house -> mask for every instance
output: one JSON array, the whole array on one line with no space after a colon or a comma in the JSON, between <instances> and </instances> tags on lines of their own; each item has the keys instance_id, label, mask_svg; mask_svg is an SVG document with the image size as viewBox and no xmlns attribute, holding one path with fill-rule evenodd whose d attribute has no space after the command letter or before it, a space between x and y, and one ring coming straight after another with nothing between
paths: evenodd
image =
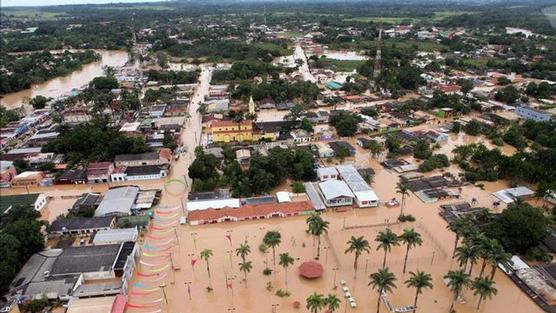
<instances>
[{"instance_id":1,"label":"house","mask_svg":"<svg viewBox=\"0 0 556 313\"><path fill-rule=\"evenodd\" d=\"M139 188L135 186L126 186L124 187L120 187L109 189L105 194L103 199L99 205L95 212L95 216L124 216L131 215L131 211L133 207L139 193Z\"/></svg>"},{"instance_id":2,"label":"house","mask_svg":"<svg viewBox=\"0 0 556 313\"><path fill-rule=\"evenodd\" d=\"M518 116L526 120L533 120L539 122L547 122L555 119L554 115L552 113L535 109L528 106L522 105L516 107L515 112Z\"/></svg>"},{"instance_id":3,"label":"house","mask_svg":"<svg viewBox=\"0 0 556 313\"><path fill-rule=\"evenodd\" d=\"M315 145L317 150L318 156L321 158L329 158L334 157L334 151L328 144L321 142L317 142Z\"/></svg>"},{"instance_id":4,"label":"house","mask_svg":"<svg viewBox=\"0 0 556 313\"><path fill-rule=\"evenodd\" d=\"M137 228L133 227L134 228L112 229L100 230L96 232L92 241L93 245L112 244L127 242L136 242L138 238L138 232Z\"/></svg>"},{"instance_id":5,"label":"house","mask_svg":"<svg viewBox=\"0 0 556 313\"><path fill-rule=\"evenodd\" d=\"M317 176L321 182L326 181L332 179L338 179L338 173L335 167L320 167L318 168L317 169Z\"/></svg>"},{"instance_id":6,"label":"house","mask_svg":"<svg viewBox=\"0 0 556 313\"><path fill-rule=\"evenodd\" d=\"M263 139L270 141L277 141L280 136L281 131L283 127L287 124L287 121L260 121L255 123L254 127L255 127L253 136L253 140L256 141Z\"/></svg>"},{"instance_id":7,"label":"house","mask_svg":"<svg viewBox=\"0 0 556 313\"><path fill-rule=\"evenodd\" d=\"M0 182L3 183L10 183L10 182L13 178L13 177L17 176L17 172L14 166L13 167L13 162L9 161L0 161Z\"/></svg>"},{"instance_id":8,"label":"house","mask_svg":"<svg viewBox=\"0 0 556 313\"><path fill-rule=\"evenodd\" d=\"M152 118L158 118L163 117L166 110L167 105L165 104L161 104L157 105L154 105L149 108L149 117Z\"/></svg>"},{"instance_id":9,"label":"house","mask_svg":"<svg viewBox=\"0 0 556 313\"><path fill-rule=\"evenodd\" d=\"M79 169L70 169L63 172L60 176L55 179L54 184L83 184L87 183L87 174L85 169L81 169L77 168Z\"/></svg>"},{"instance_id":10,"label":"house","mask_svg":"<svg viewBox=\"0 0 556 313\"><path fill-rule=\"evenodd\" d=\"M351 191L353 192L356 203L359 207L377 207L379 204L379 198L367 183L356 168L352 165L337 165L336 168L338 172L341 179L343 179Z\"/></svg>"},{"instance_id":11,"label":"house","mask_svg":"<svg viewBox=\"0 0 556 313\"><path fill-rule=\"evenodd\" d=\"M493 193L494 196L502 201L507 204L514 202L517 199L522 199L522 200L530 198L534 196L535 192L526 187L518 186L519 187L504 189Z\"/></svg>"},{"instance_id":12,"label":"house","mask_svg":"<svg viewBox=\"0 0 556 313\"><path fill-rule=\"evenodd\" d=\"M309 142L312 140L312 136L306 131L302 129L296 129L291 131L290 130L290 134L293 139L295 143L300 143Z\"/></svg>"},{"instance_id":13,"label":"house","mask_svg":"<svg viewBox=\"0 0 556 313\"><path fill-rule=\"evenodd\" d=\"M360 137L361 138L357 138L356 144L365 149L369 149L371 145L372 141L371 139Z\"/></svg>"},{"instance_id":14,"label":"house","mask_svg":"<svg viewBox=\"0 0 556 313\"><path fill-rule=\"evenodd\" d=\"M209 207L205 209L192 211L188 212L187 221L192 225L196 225L217 223L233 221L238 221L264 219L279 217L295 216L308 212L315 211L309 201L302 201L300 202L264 203L258 204L247 204L237 208L226 207L219 209Z\"/></svg>"},{"instance_id":15,"label":"house","mask_svg":"<svg viewBox=\"0 0 556 313\"><path fill-rule=\"evenodd\" d=\"M318 184L321 194L327 207L350 206L353 204L354 195L351 191L348 186L344 181L338 180L327 180Z\"/></svg>"},{"instance_id":16,"label":"house","mask_svg":"<svg viewBox=\"0 0 556 313\"><path fill-rule=\"evenodd\" d=\"M236 198L226 198L222 199L216 199L202 200L188 201L186 205L188 214L192 211L210 209L208 208L216 209L220 209L228 207L229 208L239 208L241 203L240 204L240 199Z\"/></svg>"},{"instance_id":17,"label":"house","mask_svg":"<svg viewBox=\"0 0 556 313\"><path fill-rule=\"evenodd\" d=\"M220 121L213 121L211 127L212 138L214 142L234 142L253 141L253 123L250 121L242 121L241 123L237 123L230 120L224 120Z\"/></svg>"},{"instance_id":18,"label":"house","mask_svg":"<svg viewBox=\"0 0 556 313\"><path fill-rule=\"evenodd\" d=\"M332 142L328 143L328 144L333 151L334 151L335 155L340 155L339 153L340 149L345 149L348 151L349 155L350 156L354 156L356 152L356 150L352 145L345 141L334 141L336 142Z\"/></svg>"},{"instance_id":19,"label":"house","mask_svg":"<svg viewBox=\"0 0 556 313\"><path fill-rule=\"evenodd\" d=\"M122 181L145 180L151 180L162 179L168 175L168 165L145 165L143 166L127 166L117 167L111 175L111 181L115 182Z\"/></svg>"},{"instance_id":20,"label":"house","mask_svg":"<svg viewBox=\"0 0 556 313\"><path fill-rule=\"evenodd\" d=\"M103 198L102 194L94 193L85 193L80 196L68 211L74 214L78 214L83 213L89 211L94 211L99 205Z\"/></svg>"},{"instance_id":21,"label":"house","mask_svg":"<svg viewBox=\"0 0 556 313\"><path fill-rule=\"evenodd\" d=\"M58 219L52 222L49 233L49 235L68 235L89 234L97 232L102 230L106 230L114 228L116 224L116 219L112 216L106 216L102 217L96 217L86 218L82 217L76 218Z\"/></svg>"},{"instance_id":22,"label":"house","mask_svg":"<svg viewBox=\"0 0 556 313\"><path fill-rule=\"evenodd\" d=\"M166 150L162 148L160 152L150 152L137 154L133 154L117 155L114 162L116 167L127 166L135 166L158 165L169 164L171 160L166 154Z\"/></svg>"},{"instance_id":23,"label":"house","mask_svg":"<svg viewBox=\"0 0 556 313\"><path fill-rule=\"evenodd\" d=\"M39 193L33 193L31 194L12 195L4 196L0 196L0 214L5 214L12 210L17 210L23 208L32 208L37 211L41 211L45 207L47 203L47 198L45 194Z\"/></svg>"},{"instance_id":24,"label":"house","mask_svg":"<svg viewBox=\"0 0 556 313\"><path fill-rule=\"evenodd\" d=\"M248 164L249 161L251 157L251 153L250 150L246 149L240 149L236 151L236 160L241 164Z\"/></svg>"},{"instance_id":25,"label":"house","mask_svg":"<svg viewBox=\"0 0 556 313\"><path fill-rule=\"evenodd\" d=\"M114 165L110 162L97 162L91 163L87 166L86 172L87 178L88 183L101 183L110 181L110 176L114 170Z\"/></svg>"},{"instance_id":26,"label":"house","mask_svg":"<svg viewBox=\"0 0 556 313\"><path fill-rule=\"evenodd\" d=\"M432 142L435 143L443 143L448 141L450 135L432 130L428 130L424 135L424 136L427 140Z\"/></svg>"},{"instance_id":27,"label":"house","mask_svg":"<svg viewBox=\"0 0 556 313\"><path fill-rule=\"evenodd\" d=\"M44 173L40 171L26 171L19 174L12 178L11 183L12 187L27 187L31 186L31 187L35 186L35 187L39 186L41 182L45 177Z\"/></svg>"},{"instance_id":28,"label":"house","mask_svg":"<svg viewBox=\"0 0 556 313\"><path fill-rule=\"evenodd\" d=\"M30 157L35 156L41 153L41 147L31 147L29 148L19 148L13 149L2 155L2 160L9 161L14 161L18 159L24 159Z\"/></svg>"}]
</instances>

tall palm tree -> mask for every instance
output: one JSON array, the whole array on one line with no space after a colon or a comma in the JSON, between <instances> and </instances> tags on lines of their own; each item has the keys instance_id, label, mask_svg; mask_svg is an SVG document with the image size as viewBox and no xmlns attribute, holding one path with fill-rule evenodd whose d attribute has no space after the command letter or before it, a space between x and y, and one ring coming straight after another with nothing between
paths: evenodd
<instances>
[{"instance_id":1,"label":"tall palm tree","mask_svg":"<svg viewBox=\"0 0 556 313\"><path fill-rule=\"evenodd\" d=\"M294 263L294 259L288 254L290 253L281 253L279 256L279 265L281 265L285 270L285 280L286 290L288 285L287 275L288 271L288 267Z\"/></svg>"},{"instance_id":2,"label":"tall palm tree","mask_svg":"<svg viewBox=\"0 0 556 313\"><path fill-rule=\"evenodd\" d=\"M400 241L404 244L406 245L406 252L404 261L403 272L404 273L406 272L406 268L409 252L410 249L417 246L421 246L423 242L421 235L412 228L410 229L404 229L403 233L399 236Z\"/></svg>"},{"instance_id":3,"label":"tall palm tree","mask_svg":"<svg viewBox=\"0 0 556 313\"><path fill-rule=\"evenodd\" d=\"M463 272L467 270L467 265L470 264L469 271L471 275L473 266L477 263L480 255L480 251L478 246L470 242L466 242L457 248L455 254L456 258L459 262L461 267L463 268Z\"/></svg>"},{"instance_id":4,"label":"tall palm tree","mask_svg":"<svg viewBox=\"0 0 556 313\"><path fill-rule=\"evenodd\" d=\"M377 235L375 239L375 241L379 242L379 245L378 245L376 250L384 249L384 256L383 263L382 267L385 268L386 262L386 260L388 252L391 252L392 247L400 245L398 237L390 228L388 228L384 231L380 231Z\"/></svg>"},{"instance_id":5,"label":"tall palm tree","mask_svg":"<svg viewBox=\"0 0 556 313\"><path fill-rule=\"evenodd\" d=\"M315 292L309 296L306 300L307 304L306 303L306 308L312 313L319 313L317 312L324 308L325 304L325 300L324 295Z\"/></svg>"},{"instance_id":6,"label":"tall palm tree","mask_svg":"<svg viewBox=\"0 0 556 313\"><path fill-rule=\"evenodd\" d=\"M239 268L244 274L244 281L246 284L246 288L247 286L247 273L250 272L253 266L252 265L252 261L241 261L243 262L239 263Z\"/></svg>"},{"instance_id":7,"label":"tall palm tree","mask_svg":"<svg viewBox=\"0 0 556 313\"><path fill-rule=\"evenodd\" d=\"M328 232L329 222L324 220L320 215L315 213L311 215L311 216L307 218L306 222L308 226L308 230L311 235L317 237L317 254L316 259L318 260L320 256L321 235Z\"/></svg>"},{"instance_id":8,"label":"tall palm tree","mask_svg":"<svg viewBox=\"0 0 556 313\"><path fill-rule=\"evenodd\" d=\"M201 251L200 254L201 259L205 260L206 263L206 267L209 279L209 286L211 283L211 277L209 260L213 255L213 251L210 249L205 249Z\"/></svg>"},{"instance_id":9,"label":"tall palm tree","mask_svg":"<svg viewBox=\"0 0 556 313\"><path fill-rule=\"evenodd\" d=\"M455 239L452 257L453 258L455 257L456 247L457 249L460 239L463 237L468 233L470 228L473 227L473 224L469 217L463 217L465 218L460 218L453 221L448 224L447 228L453 232L454 232L456 236Z\"/></svg>"},{"instance_id":10,"label":"tall palm tree","mask_svg":"<svg viewBox=\"0 0 556 313\"><path fill-rule=\"evenodd\" d=\"M251 252L250 247L247 243L247 242L241 244L240 245L235 251L237 256L241 257L242 261L245 262L246 260L246 256Z\"/></svg>"},{"instance_id":11,"label":"tall palm tree","mask_svg":"<svg viewBox=\"0 0 556 313\"><path fill-rule=\"evenodd\" d=\"M495 275L498 268L498 264L507 265L511 264L511 254L505 252L503 246L499 244L493 252L489 261L491 268L490 279L493 280Z\"/></svg>"},{"instance_id":12,"label":"tall palm tree","mask_svg":"<svg viewBox=\"0 0 556 313\"><path fill-rule=\"evenodd\" d=\"M275 254L275 249L281 242L281 234L277 231L267 231L264 237L263 238L263 243L267 246L272 248L273 254L273 261L274 269L276 264L275 259L276 261Z\"/></svg>"},{"instance_id":13,"label":"tall palm tree","mask_svg":"<svg viewBox=\"0 0 556 313\"><path fill-rule=\"evenodd\" d=\"M341 301L336 295L332 294L328 294L328 295L325 299L325 304L328 308L328 312L332 313L339 308Z\"/></svg>"},{"instance_id":14,"label":"tall palm tree","mask_svg":"<svg viewBox=\"0 0 556 313\"><path fill-rule=\"evenodd\" d=\"M451 304L449 312L453 311L454 304L456 300L459 296L463 289L469 286L470 282L469 274L462 270L454 271L450 270L443 278L448 280L447 285L454 294L454 297Z\"/></svg>"},{"instance_id":15,"label":"tall palm tree","mask_svg":"<svg viewBox=\"0 0 556 313\"><path fill-rule=\"evenodd\" d=\"M409 287L415 288L416 292L414 300L414 307L417 308L418 296L422 293L423 289L427 288L431 289L433 288L432 279L431 275L427 273L417 270L417 272L410 272L410 278L404 282L408 288ZM414 312L416 312L416 308L415 310Z\"/></svg>"},{"instance_id":16,"label":"tall palm tree","mask_svg":"<svg viewBox=\"0 0 556 313\"><path fill-rule=\"evenodd\" d=\"M483 299L490 299L497 294L497 290L494 286L495 282L493 280L483 277L477 277L471 284L471 288L474 292L475 296L479 295L479 300L477 306L477 310L479 310L481 303Z\"/></svg>"},{"instance_id":17,"label":"tall palm tree","mask_svg":"<svg viewBox=\"0 0 556 313\"><path fill-rule=\"evenodd\" d=\"M400 213L399 217L403 216L404 212L405 202L406 197L409 197L410 195L408 191L409 189L407 184L400 182L398 182L396 186L396 193L397 193L401 194L402 200L401 198Z\"/></svg>"},{"instance_id":18,"label":"tall palm tree","mask_svg":"<svg viewBox=\"0 0 556 313\"><path fill-rule=\"evenodd\" d=\"M378 292L377 313L381 312L380 311L380 306L381 296L383 292L392 292L392 289L396 287L395 283L396 279L395 275L390 272L388 268L383 268L378 270L378 272L370 274L369 279L370 277L370 282L367 284Z\"/></svg>"},{"instance_id":19,"label":"tall palm tree","mask_svg":"<svg viewBox=\"0 0 556 313\"><path fill-rule=\"evenodd\" d=\"M369 253L371 248L369 242L362 236L359 237L351 236L351 239L346 243L349 245L347 249L346 248L345 253L354 253L355 251L354 267L354 271L355 273L357 269L358 259L363 252Z\"/></svg>"},{"instance_id":20,"label":"tall palm tree","mask_svg":"<svg viewBox=\"0 0 556 313\"><path fill-rule=\"evenodd\" d=\"M483 261L480 272L479 277L483 276L487 263L490 263L494 256L497 250L501 248L501 246L497 240L493 238L487 238L484 234L476 243L480 250L480 254L483 259Z\"/></svg>"}]
</instances>

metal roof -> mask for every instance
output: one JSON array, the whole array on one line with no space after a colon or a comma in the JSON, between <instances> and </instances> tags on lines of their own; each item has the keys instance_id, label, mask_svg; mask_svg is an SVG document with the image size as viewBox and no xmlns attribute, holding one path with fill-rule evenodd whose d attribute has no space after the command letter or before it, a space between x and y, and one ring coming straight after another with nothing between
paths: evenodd
<instances>
[{"instance_id":1,"label":"metal roof","mask_svg":"<svg viewBox=\"0 0 556 313\"><path fill-rule=\"evenodd\" d=\"M93 240L93 244L113 243L120 242L132 241L136 241L138 234L137 228L125 228L123 229L117 229L101 230L96 233Z\"/></svg>"},{"instance_id":2,"label":"metal roof","mask_svg":"<svg viewBox=\"0 0 556 313\"><path fill-rule=\"evenodd\" d=\"M95 212L95 216L104 216L114 214L130 214L132 208L139 192L139 188L135 186L126 186L124 187L114 188L109 190L105 193L104 197L99 206Z\"/></svg>"},{"instance_id":3,"label":"metal roof","mask_svg":"<svg viewBox=\"0 0 556 313\"><path fill-rule=\"evenodd\" d=\"M348 186L344 181L336 180L329 180L324 182L318 183L322 193L326 200L329 200L344 196L345 197L349 197L353 198L354 194L351 191Z\"/></svg>"},{"instance_id":4,"label":"metal roof","mask_svg":"<svg viewBox=\"0 0 556 313\"><path fill-rule=\"evenodd\" d=\"M350 188L353 192L361 191L365 191L372 190L367 183L361 176L357 170L353 165L337 165L336 168L342 178Z\"/></svg>"}]
</instances>

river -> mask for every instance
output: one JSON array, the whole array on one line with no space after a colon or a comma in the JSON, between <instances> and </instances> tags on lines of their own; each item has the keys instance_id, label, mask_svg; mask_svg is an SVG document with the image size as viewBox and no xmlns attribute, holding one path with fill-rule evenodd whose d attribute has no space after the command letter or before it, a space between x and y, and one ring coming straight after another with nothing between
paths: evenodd
<instances>
[{"instance_id":1,"label":"river","mask_svg":"<svg viewBox=\"0 0 556 313\"><path fill-rule=\"evenodd\" d=\"M10 109L20 107L25 102L27 98L32 98L39 95L55 98L67 94L73 89L78 88L88 83L95 77L103 75L103 66L110 66L115 67L124 65L128 60L128 55L126 51L112 50L94 50L101 55L102 60L85 65L79 70L73 72L66 76L55 78L39 84L32 85L31 88L3 95L0 102L5 107Z\"/></svg>"}]
</instances>

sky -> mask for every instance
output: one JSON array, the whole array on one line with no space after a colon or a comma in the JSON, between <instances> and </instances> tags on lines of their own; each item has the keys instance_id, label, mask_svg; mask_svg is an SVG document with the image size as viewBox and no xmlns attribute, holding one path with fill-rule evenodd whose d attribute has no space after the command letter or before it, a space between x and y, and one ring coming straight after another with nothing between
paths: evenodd
<instances>
[{"instance_id":1,"label":"sky","mask_svg":"<svg viewBox=\"0 0 556 313\"><path fill-rule=\"evenodd\" d=\"M150 2L160 2L165 0L0 0L0 4L2 7L19 6L43 6L56 5L79 4L92 4L115 3L127 3Z\"/></svg>"}]
</instances>

